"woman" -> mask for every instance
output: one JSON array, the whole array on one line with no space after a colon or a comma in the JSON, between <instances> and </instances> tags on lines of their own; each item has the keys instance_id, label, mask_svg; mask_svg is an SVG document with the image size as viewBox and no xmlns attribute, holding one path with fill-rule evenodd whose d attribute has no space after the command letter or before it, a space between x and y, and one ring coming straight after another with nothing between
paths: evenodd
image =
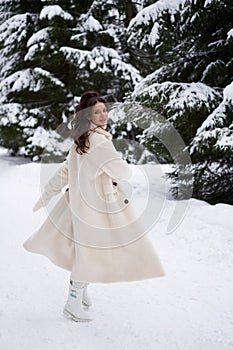
<instances>
[{"instance_id":1,"label":"woman","mask_svg":"<svg viewBox=\"0 0 233 350\"><path fill-rule=\"evenodd\" d=\"M139 280L164 276L165 273L151 242L145 233L145 229L132 208L131 201L122 184L127 183L131 176L131 167L122 159L112 143L112 135L106 130L108 115L106 101L95 92L85 92L82 96L76 110L72 125L72 136L74 141L70 148L67 158L47 184L41 197L34 207L35 211L46 205L54 195L58 194L68 184L67 189L39 230L25 242L24 246L28 251L45 255L54 263L61 267L71 271L68 298L63 312L76 321L90 321L91 317L88 310L82 306L91 306L90 298L87 293L87 287L89 283L104 283Z\"/></svg>"}]
</instances>

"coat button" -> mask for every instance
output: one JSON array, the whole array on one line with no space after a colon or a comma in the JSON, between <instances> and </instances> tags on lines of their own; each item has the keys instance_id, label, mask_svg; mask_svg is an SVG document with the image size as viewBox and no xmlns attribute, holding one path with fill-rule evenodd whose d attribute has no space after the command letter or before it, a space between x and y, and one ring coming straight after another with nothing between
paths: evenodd
<instances>
[{"instance_id":1,"label":"coat button","mask_svg":"<svg viewBox=\"0 0 233 350\"><path fill-rule=\"evenodd\" d=\"M116 186L117 186L117 182L113 182L113 185Z\"/></svg>"},{"instance_id":2,"label":"coat button","mask_svg":"<svg viewBox=\"0 0 233 350\"><path fill-rule=\"evenodd\" d=\"M126 204L130 203L129 202L128 199L125 199L124 202Z\"/></svg>"}]
</instances>

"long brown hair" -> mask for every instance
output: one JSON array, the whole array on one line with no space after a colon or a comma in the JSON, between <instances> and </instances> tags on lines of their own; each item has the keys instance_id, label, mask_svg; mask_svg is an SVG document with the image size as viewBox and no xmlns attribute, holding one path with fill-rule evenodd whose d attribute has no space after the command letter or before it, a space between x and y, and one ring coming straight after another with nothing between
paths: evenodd
<instances>
[{"instance_id":1,"label":"long brown hair","mask_svg":"<svg viewBox=\"0 0 233 350\"><path fill-rule=\"evenodd\" d=\"M101 97L98 92L92 91L87 91L82 94L79 104L75 108L75 112L74 117L71 123L72 128L71 135L76 145L76 150L78 154L86 153L89 148L89 134L90 134L89 130L91 121L90 117L91 111L90 107L94 106L97 102L101 102L105 104L107 103L105 99Z\"/></svg>"}]
</instances>

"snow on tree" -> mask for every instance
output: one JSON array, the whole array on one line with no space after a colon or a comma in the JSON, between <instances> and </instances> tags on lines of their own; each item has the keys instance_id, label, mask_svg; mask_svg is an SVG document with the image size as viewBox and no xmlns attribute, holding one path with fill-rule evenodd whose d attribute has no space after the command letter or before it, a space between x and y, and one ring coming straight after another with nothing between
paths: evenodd
<instances>
[{"instance_id":1,"label":"snow on tree","mask_svg":"<svg viewBox=\"0 0 233 350\"><path fill-rule=\"evenodd\" d=\"M56 17L59 17L64 19L65 20L73 20L73 16L67 12L62 9L59 5L48 5L50 6L45 6L42 10L39 17L40 20L47 19L45 20L50 20Z\"/></svg>"},{"instance_id":2,"label":"snow on tree","mask_svg":"<svg viewBox=\"0 0 233 350\"><path fill-rule=\"evenodd\" d=\"M213 204L220 202L232 204L233 193L232 189L233 159L233 83L231 83L223 90L223 99L197 130L196 134L189 146L188 149L191 155L193 163L192 167L181 167L177 166L173 174L173 181L178 171L184 175L188 172L193 172L194 176L194 197L205 200ZM181 183L176 183L177 187L181 186Z\"/></svg>"},{"instance_id":3,"label":"snow on tree","mask_svg":"<svg viewBox=\"0 0 233 350\"><path fill-rule=\"evenodd\" d=\"M190 152L194 161L195 180L195 193L198 198L203 198L213 204L217 201L221 201L227 203L232 204L232 200L233 192L232 188L233 170L233 83L231 83L223 90L223 99L217 108L210 114L197 131L196 135L189 146Z\"/></svg>"},{"instance_id":4,"label":"snow on tree","mask_svg":"<svg viewBox=\"0 0 233 350\"><path fill-rule=\"evenodd\" d=\"M137 105L136 103L129 103L115 102L110 106L109 119L108 126L110 131L114 138L114 142L116 142L116 146L117 150L121 152L124 159L130 163L134 164L157 163L157 159L154 153L150 151L144 143L137 139L137 138L141 131L140 125L138 125L137 120L138 114L143 119L147 118L148 114L146 115L144 110L141 105Z\"/></svg>"},{"instance_id":5,"label":"snow on tree","mask_svg":"<svg viewBox=\"0 0 233 350\"><path fill-rule=\"evenodd\" d=\"M105 1L95 0L92 4L87 12L82 14L80 17L73 35L71 38L73 40L72 49L65 47L60 49L65 53L67 63L71 65L71 69L78 78L83 82L85 89L89 88L100 91L100 94L109 95L112 100L121 100L126 92L132 90L136 83L140 81L141 77L140 73L129 61L129 55L125 51L125 35L126 31L125 22L126 15L125 10L125 2L119 0L115 2L109 0ZM89 81L87 78L89 74Z\"/></svg>"},{"instance_id":6,"label":"snow on tree","mask_svg":"<svg viewBox=\"0 0 233 350\"><path fill-rule=\"evenodd\" d=\"M226 200L229 190L229 165L232 161L230 154L231 145L232 101L229 96L233 79L233 9L229 0L126 0L88 0L84 1L66 0L35 0L30 2L17 0L5 0L0 3L0 102L0 143L15 153L21 149L21 153L38 160L42 153L49 159L51 152L62 155L64 151L62 133L68 134L67 128L77 100L85 90L97 90L111 102L124 102L123 106L115 108L116 118L110 119L110 127L115 137L121 142L124 156L127 160L134 163L148 161L156 157L163 162L172 161L171 156L162 143L163 136L171 126L176 129L184 140L184 148L190 151L193 163L192 170L184 167L174 169L184 174L190 172L195 173L194 196L214 202ZM222 174L221 180L217 181L211 173L218 173L217 168ZM53 146L47 146L40 139L51 140ZM184 180L181 185L177 180L175 185L183 187L185 198ZM221 192L212 183L221 184Z\"/></svg>"},{"instance_id":7,"label":"snow on tree","mask_svg":"<svg viewBox=\"0 0 233 350\"><path fill-rule=\"evenodd\" d=\"M91 79L86 82L83 81L83 85L84 89L90 89L102 91L104 92L106 88L106 81L109 77L109 89L114 90L120 94L125 90L126 92L131 87L141 80L141 77L138 70L134 68L131 64L124 62L116 50L102 46L93 48L91 51L69 48L71 47L60 47L65 56L68 63L72 65L76 76L80 79L84 81L87 71L92 71L91 75ZM98 78L103 74L103 79ZM119 81L119 76L122 79ZM98 87L96 83L96 82L98 82Z\"/></svg>"},{"instance_id":8,"label":"snow on tree","mask_svg":"<svg viewBox=\"0 0 233 350\"><path fill-rule=\"evenodd\" d=\"M200 81L212 86L219 86L223 87L230 83L233 75L232 60L232 56L233 42L227 34L233 27L233 11L229 0L216 0L205 2L201 0L192 1L172 0L174 1L160 0L155 3L143 9L130 23L128 29L128 45L131 52L132 63L141 71L146 75L160 69L157 76L158 82L167 80L178 82L195 82ZM216 22L216 12L219 16Z\"/></svg>"},{"instance_id":9,"label":"snow on tree","mask_svg":"<svg viewBox=\"0 0 233 350\"><path fill-rule=\"evenodd\" d=\"M11 89L16 79L18 79L23 66L22 62L26 51L26 43L33 30L33 23L35 18L34 14L30 13L30 7L28 13L22 13L20 7L22 4L16 0L8 0L1 2L0 40L0 83L1 87L0 92L0 99L1 103L0 108L0 141L2 145L10 149L13 154L17 152L19 148L25 146L24 127L22 124L23 119L27 117L27 108L24 108L18 101L14 100Z\"/></svg>"},{"instance_id":10,"label":"snow on tree","mask_svg":"<svg viewBox=\"0 0 233 350\"><path fill-rule=\"evenodd\" d=\"M137 46L138 41L138 37L140 38L139 47L141 48L147 43L153 47L156 43L159 38L159 31L160 25L159 21L165 11L167 11L170 15L172 19L174 15L180 7L184 4L186 0L159 0L153 4L142 9L131 21L128 28L128 32L130 33L128 40L130 42L135 41ZM152 26L149 25L153 22Z\"/></svg>"},{"instance_id":11,"label":"snow on tree","mask_svg":"<svg viewBox=\"0 0 233 350\"><path fill-rule=\"evenodd\" d=\"M27 14L19 14L21 15L16 15L10 18L3 22L0 26L0 53L1 57L0 66L0 74L1 80L10 73L14 70L14 66L20 58L20 54L17 50L17 48L12 44L16 43L21 42L26 38L28 29L28 18Z\"/></svg>"},{"instance_id":12,"label":"snow on tree","mask_svg":"<svg viewBox=\"0 0 233 350\"><path fill-rule=\"evenodd\" d=\"M198 153L203 154L211 149L211 156L215 157L213 156L216 150L216 156L220 157L223 151L222 157L228 151L232 154L233 146L233 82L224 88L223 95L223 99L216 109L210 114L198 129L195 136L192 141L190 145L190 153L193 154Z\"/></svg>"},{"instance_id":13,"label":"snow on tree","mask_svg":"<svg viewBox=\"0 0 233 350\"><path fill-rule=\"evenodd\" d=\"M233 10L229 1L225 0L199 1L172 1L160 0L142 9L131 21L128 28L128 42L132 63L146 76L135 88L134 92L128 97L129 101L134 100L160 113L176 127L185 142L188 149L194 137L196 143L198 139L197 130L214 115L220 119L222 112L226 117L223 122L218 124L218 137L216 137L216 130L208 133L209 137L205 137L200 133L199 148L202 152L190 153L194 164L192 169L177 166L173 175L192 171L196 174L193 195L202 199L208 198L209 202L226 201L233 201L227 197L229 185L229 170L232 160L228 155L229 149L226 145L231 134L232 106L230 102L226 103L223 94L223 89L233 81L233 42L231 32L233 25ZM222 156L221 167L228 170L223 173L223 178L228 182L228 186L222 186L221 190L217 191L215 186L211 191L212 181L211 172L206 171L208 166L213 167L214 161L218 162ZM140 138L156 152L161 152L161 156L165 155L163 147L156 140L155 135L158 130L158 122L156 128L152 125L145 129ZM202 180L200 169L200 163L204 169L205 175ZM217 147L213 148L213 132ZM177 187L184 185L176 182ZM219 16L216 21L216 12ZM183 192L185 198L185 188Z\"/></svg>"},{"instance_id":14,"label":"snow on tree","mask_svg":"<svg viewBox=\"0 0 233 350\"><path fill-rule=\"evenodd\" d=\"M25 2L14 0L7 0L1 6L2 11L0 29L0 36L1 40L0 49L1 88L0 97L2 104L0 110L0 116L4 117L4 123L0 121L0 140L2 145L9 148L15 153L22 147L25 155L32 157L46 152L45 145L40 142L36 147L37 138L33 138L36 128L44 128L44 132L38 135L45 135L48 130L55 130L66 118L67 122L72 116L77 97L86 90L94 89L112 100L117 100L122 98L126 91L130 91L141 78L140 72L131 64L122 39L126 30L126 7L125 2L119 0L115 3L110 0L104 2L97 0L93 1L77 2L70 0L52 0ZM11 139L11 130L19 134L15 140L13 149ZM8 106L13 103L17 107L12 109ZM10 111L16 115L7 115Z\"/></svg>"},{"instance_id":15,"label":"snow on tree","mask_svg":"<svg viewBox=\"0 0 233 350\"><path fill-rule=\"evenodd\" d=\"M149 119L152 111L154 111L173 124L176 129L181 135L187 146L195 135L197 129L203 122L210 112L216 108L221 98L222 94L202 83L177 83L173 82L153 83L154 79L153 73L149 76L142 80L136 87L134 91L127 100L132 102L134 101L148 108ZM149 146L152 142L154 145L154 151L157 152L157 157L161 160L171 161L169 154L159 143L155 141L155 135L151 132L151 128L146 127L142 134L144 142ZM134 113L132 119L142 124L143 119L145 118L144 114L139 111Z\"/></svg>"}]
</instances>

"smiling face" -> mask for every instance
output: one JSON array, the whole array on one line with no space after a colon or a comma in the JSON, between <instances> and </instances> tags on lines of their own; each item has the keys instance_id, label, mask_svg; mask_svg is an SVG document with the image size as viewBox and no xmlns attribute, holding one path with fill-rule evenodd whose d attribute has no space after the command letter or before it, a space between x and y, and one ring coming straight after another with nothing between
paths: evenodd
<instances>
[{"instance_id":1,"label":"smiling face","mask_svg":"<svg viewBox=\"0 0 233 350\"><path fill-rule=\"evenodd\" d=\"M91 115L91 121L95 124L102 127L105 127L107 123L108 117L108 112L105 104L101 102L97 102L92 108Z\"/></svg>"}]
</instances>

